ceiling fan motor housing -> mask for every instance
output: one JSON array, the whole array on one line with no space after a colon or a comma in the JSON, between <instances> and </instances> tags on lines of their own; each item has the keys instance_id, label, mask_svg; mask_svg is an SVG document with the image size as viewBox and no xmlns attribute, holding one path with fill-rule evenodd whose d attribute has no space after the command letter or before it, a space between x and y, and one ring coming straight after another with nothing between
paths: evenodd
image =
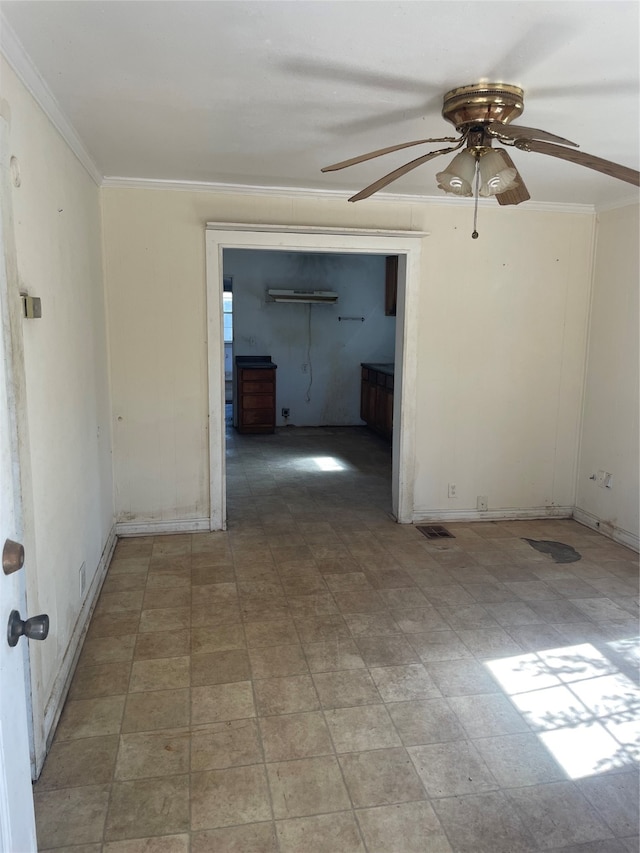
<instances>
[{"instance_id":1,"label":"ceiling fan motor housing","mask_svg":"<svg viewBox=\"0 0 640 853\"><path fill-rule=\"evenodd\" d=\"M454 88L444 95L442 114L445 119L453 124L459 132L471 129L476 125L480 127L490 122L499 122L506 125L521 115L524 109L524 91L519 87L507 84L481 83Z\"/></svg>"}]
</instances>

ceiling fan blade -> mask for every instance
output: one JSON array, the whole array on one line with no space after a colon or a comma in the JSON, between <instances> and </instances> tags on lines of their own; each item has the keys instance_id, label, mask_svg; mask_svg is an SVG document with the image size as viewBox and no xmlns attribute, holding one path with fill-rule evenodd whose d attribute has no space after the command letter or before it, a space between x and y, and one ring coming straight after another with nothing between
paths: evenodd
<instances>
[{"instance_id":1,"label":"ceiling fan blade","mask_svg":"<svg viewBox=\"0 0 640 853\"><path fill-rule=\"evenodd\" d=\"M487 128L488 132L493 136L502 137L515 140L520 139L526 139L543 140L570 146L578 147L578 144L561 137L539 129L518 125L506 125L499 122L493 122Z\"/></svg>"},{"instance_id":2,"label":"ceiling fan blade","mask_svg":"<svg viewBox=\"0 0 640 853\"><path fill-rule=\"evenodd\" d=\"M603 173L636 186L640 186L640 173L636 170L593 155L545 142L533 140L516 140L515 144L518 149L545 154L569 161Z\"/></svg>"},{"instance_id":3,"label":"ceiling fan blade","mask_svg":"<svg viewBox=\"0 0 640 853\"><path fill-rule=\"evenodd\" d=\"M518 182L518 186L512 189L496 195L496 199L500 205L516 205L522 202L530 199L530 195L523 180L512 159L506 150L502 149L498 149L509 168L513 168L516 172L516 177Z\"/></svg>"},{"instance_id":4,"label":"ceiling fan blade","mask_svg":"<svg viewBox=\"0 0 640 853\"><path fill-rule=\"evenodd\" d=\"M462 141L457 137L442 137L444 138L423 139L391 146L373 151L320 169L324 172L339 170L395 151L422 144L434 142L455 142Z\"/></svg>"},{"instance_id":5,"label":"ceiling fan blade","mask_svg":"<svg viewBox=\"0 0 640 853\"><path fill-rule=\"evenodd\" d=\"M434 157L454 151L460 148L464 141L463 138L459 144L453 147L433 151L405 164L379 179L352 197L347 200L351 202L355 202L367 198L376 192Z\"/></svg>"}]
</instances>

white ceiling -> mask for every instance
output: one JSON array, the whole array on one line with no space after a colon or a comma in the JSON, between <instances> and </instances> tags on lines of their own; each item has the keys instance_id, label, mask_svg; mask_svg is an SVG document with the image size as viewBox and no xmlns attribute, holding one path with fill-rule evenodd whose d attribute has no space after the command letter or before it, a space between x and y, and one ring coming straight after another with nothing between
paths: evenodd
<instances>
[{"instance_id":1,"label":"white ceiling","mask_svg":"<svg viewBox=\"0 0 640 853\"><path fill-rule=\"evenodd\" d=\"M5 2L0 10L104 176L312 189L357 190L415 156L414 149L323 176L320 167L370 150L425 136L450 135L454 130L440 115L443 93L453 87L483 80L519 84L525 89L525 112L520 122L573 139L585 151L637 169L640 165L639 5L635 0L468 2L462 0L397 2L281 0L88 2ZM606 206L638 195L633 186L573 164L534 153L512 152L534 201ZM387 192L440 197L434 177L449 158L431 161L390 186Z\"/></svg>"}]
</instances>

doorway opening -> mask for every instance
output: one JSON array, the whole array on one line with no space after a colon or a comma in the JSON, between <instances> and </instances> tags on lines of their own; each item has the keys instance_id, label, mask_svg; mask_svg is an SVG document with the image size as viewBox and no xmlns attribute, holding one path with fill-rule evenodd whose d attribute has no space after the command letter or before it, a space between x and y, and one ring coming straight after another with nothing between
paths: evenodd
<instances>
[{"instance_id":1,"label":"doorway opening","mask_svg":"<svg viewBox=\"0 0 640 853\"><path fill-rule=\"evenodd\" d=\"M209 367L210 481L211 508L210 525L212 530L225 529L227 520L224 355L223 327L224 253L226 249L247 249L314 254L398 255L398 282L394 362L395 368L394 420L391 464L392 514L400 523L413 521L417 313L419 293L421 238L426 235L422 232L397 232L337 231L308 227L263 226L210 223L207 227L207 286Z\"/></svg>"}]
</instances>

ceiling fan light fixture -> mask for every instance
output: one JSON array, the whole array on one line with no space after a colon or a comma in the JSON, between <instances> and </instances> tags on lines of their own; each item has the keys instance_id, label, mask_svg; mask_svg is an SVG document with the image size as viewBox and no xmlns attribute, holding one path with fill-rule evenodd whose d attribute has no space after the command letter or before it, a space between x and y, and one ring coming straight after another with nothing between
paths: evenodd
<instances>
[{"instance_id":1,"label":"ceiling fan light fixture","mask_svg":"<svg viewBox=\"0 0 640 853\"><path fill-rule=\"evenodd\" d=\"M436 178L438 182L438 188L450 193L460 196L473 196L473 183L475 175L476 165L476 159L473 153L467 149L456 155L446 169L436 174Z\"/></svg>"},{"instance_id":2,"label":"ceiling fan light fixture","mask_svg":"<svg viewBox=\"0 0 640 853\"><path fill-rule=\"evenodd\" d=\"M504 159L500 151L489 148L485 148L480 154L479 164L480 180L479 194L483 197L490 197L519 187L516 169L510 166Z\"/></svg>"}]
</instances>

